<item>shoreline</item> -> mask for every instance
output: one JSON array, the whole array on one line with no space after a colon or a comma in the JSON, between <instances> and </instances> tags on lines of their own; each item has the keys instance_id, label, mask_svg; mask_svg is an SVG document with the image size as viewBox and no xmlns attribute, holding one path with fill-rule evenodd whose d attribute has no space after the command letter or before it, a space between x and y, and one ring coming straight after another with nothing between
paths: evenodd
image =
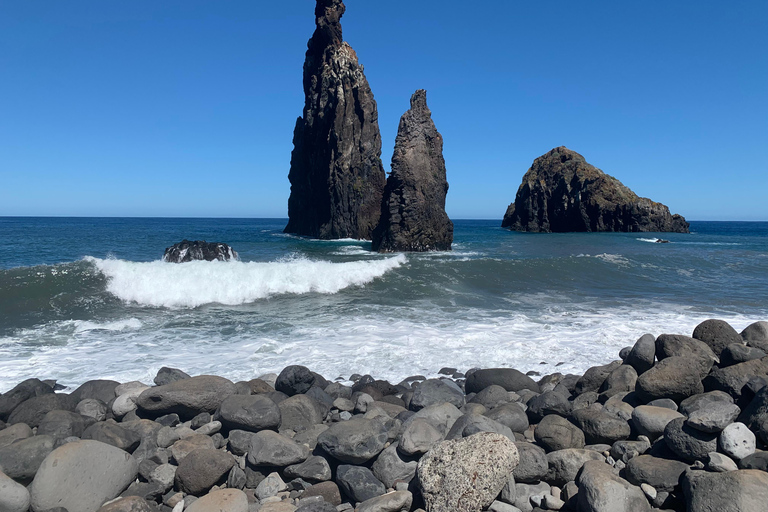
<instances>
[{"instance_id":1,"label":"shoreline","mask_svg":"<svg viewBox=\"0 0 768 512\"><path fill-rule=\"evenodd\" d=\"M416 376L395 384L358 374L345 383L330 381L300 365L287 366L279 373L236 383L217 376L189 376L180 370L162 367L151 386L138 382L88 381L70 393L54 393L50 384L31 378L0 396L0 488L0 508L21 512L64 506L68 511L204 511L216 506L229 512L333 511L486 510L506 512L552 510L701 510L736 505L741 510L762 510L768 498L768 322L755 322L739 334L724 321L708 320L696 326L693 337L678 335L644 336L621 352L620 359L587 369L582 375L555 373L533 378L511 368L473 369L464 374L450 368L441 368L441 379ZM478 477L474 485L465 480L470 469Z\"/></svg>"}]
</instances>

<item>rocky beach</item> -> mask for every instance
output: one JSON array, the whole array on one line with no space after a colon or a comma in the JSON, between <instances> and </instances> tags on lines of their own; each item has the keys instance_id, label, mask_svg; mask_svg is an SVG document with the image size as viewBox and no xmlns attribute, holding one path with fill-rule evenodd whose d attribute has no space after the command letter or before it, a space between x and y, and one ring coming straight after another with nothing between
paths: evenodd
<instances>
[{"instance_id":1,"label":"rocky beach","mask_svg":"<svg viewBox=\"0 0 768 512\"><path fill-rule=\"evenodd\" d=\"M439 369L440 378L410 377L394 384L370 375L323 376L302 365L287 366L279 373L236 382L213 375L191 376L179 369L163 367L151 383L91 380L70 391L39 374L0 394L0 509L4 512L209 512L460 511L529 512L568 510L589 512L684 511L768 511L768 322L755 322L739 333L721 319L700 322L690 336L679 334L644 335L620 351L620 359L587 369L582 375L554 373L542 376L506 368Z\"/></svg>"}]
</instances>

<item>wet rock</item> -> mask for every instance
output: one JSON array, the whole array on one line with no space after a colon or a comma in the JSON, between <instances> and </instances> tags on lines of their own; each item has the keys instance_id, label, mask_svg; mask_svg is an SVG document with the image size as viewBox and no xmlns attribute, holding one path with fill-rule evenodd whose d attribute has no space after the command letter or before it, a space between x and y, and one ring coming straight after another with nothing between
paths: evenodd
<instances>
[{"instance_id":1,"label":"wet rock","mask_svg":"<svg viewBox=\"0 0 768 512\"><path fill-rule=\"evenodd\" d=\"M175 413L183 417L191 418L202 412L214 413L226 397L235 393L235 386L231 381L217 376L203 375L180 380L164 385L148 389L141 393L135 402L141 410L158 415Z\"/></svg>"},{"instance_id":2,"label":"wet rock","mask_svg":"<svg viewBox=\"0 0 768 512\"><path fill-rule=\"evenodd\" d=\"M291 190L288 206L289 221L284 232L326 239L351 238L369 240L380 216L385 174L380 158L381 144L376 103L355 52L342 38L341 18L346 9L342 0L318 0L315 10L317 28L309 42L304 67L304 85L305 103L302 117L298 119L295 127L289 175Z\"/></svg>"},{"instance_id":3,"label":"wet rock","mask_svg":"<svg viewBox=\"0 0 768 512\"><path fill-rule=\"evenodd\" d=\"M104 443L91 440L84 440L65 444L50 453L43 461L29 489L32 509L36 511L41 511L57 507L63 507L71 511L96 512L105 501L115 498L135 479L138 473L138 464L132 456L124 451ZM75 488L79 492L70 492Z\"/></svg>"},{"instance_id":4,"label":"wet rock","mask_svg":"<svg viewBox=\"0 0 768 512\"><path fill-rule=\"evenodd\" d=\"M232 249L229 245L220 242L192 241L184 239L183 241L175 244L165 249L162 260L166 262L177 263L181 263L199 260L208 261L227 261L239 259L237 252Z\"/></svg>"},{"instance_id":5,"label":"wet rock","mask_svg":"<svg viewBox=\"0 0 768 512\"><path fill-rule=\"evenodd\" d=\"M437 445L419 461L417 475L422 494L429 510L451 510L457 512L467 512L481 509L490 505L508 481L520 458L515 445L504 436L492 433L480 433L463 439L445 441ZM481 472L478 467L486 468Z\"/></svg>"},{"instance_id":6,"label":"wet rock","mask_svg":"<svg viewBox=\"0 0 768 512\"><path fill-rule=\"evenodd\" d=\"M417 90L410 99L411 108L401 117L392 158L392 171L389 175L384 190L379 224L373 232L372 249L379 252L450 250L453 237L453 225L445 211L445 201L448 188L445 163L442 152L443 141L432 120L430 111L426 104L426 90Z\"/></svg>"},{"instance_id":7,"label":"wet rock","mask_svg":"<svg viewBox=\"0 0 768 512\"><path fill-rule=\"evenodd\" d=\"M33 397L45 394L53 394L53 390L50 386L36 378L32 378L23 381L7 392L0 396L0 420L7 421L9 416L18 405Z\"/></svg>"},{"instance_id":8,"label":"wet rock","mask_svg":"<svg viewBox=\"0 0 768 512\"><path fill-rule=\"evenodd\" d=\"M586 162L583 156L567 148L561 146L536 159L524 176L513 203L509 205L501 226L519 231L542 232L583 232L606 231L635 232L688 232L688 223L679 215L671 215L666 206L638 196L617 180Z\"/></svg>"}]
</instances>

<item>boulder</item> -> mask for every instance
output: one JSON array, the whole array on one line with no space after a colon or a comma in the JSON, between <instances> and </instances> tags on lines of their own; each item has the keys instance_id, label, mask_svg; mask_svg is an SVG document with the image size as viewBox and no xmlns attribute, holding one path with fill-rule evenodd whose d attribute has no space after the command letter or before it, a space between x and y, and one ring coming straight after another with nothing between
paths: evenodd
<instances>
[{"instance_id":1,"label":"boulder","mask_svg":"<svg viewBox=\"0 0 768 512\"><path fill-rule=\"evenodd\" d=\"M668 398L677 402L704 391L701 380L700 367L695 360L678 356L671 356L659 361L654 367L644 373L637 379L636 392L639 398L645 402L661 398Z\"/></svg>"},{"instance_id":2,"label":"boulder","mask_svg":"<svg viewBox=\"0 0 768 512\"><path fill-rule=\"evenodd\" d=\"M82 439L90 439L106 443L131 453L138 447L141 441L141 436L135 432L124 428L117 424L108 422L100 422L92 425L85 430L82 435Z\"/></svg>"},{"instance_id":3,"label":"boulder","mask_svg":"<svg viewBox=\"0 0 768 512\"><path fill-rule=\"evenodd\" d=\"M563 416L568 416L572 410L572 402L568 401L569 396L565 394L554 391L548 391L530 399L527 404L528 407L527 412L529 418L532 423L537 423L545 416L551 414L555 414Z\"/></svg>"},{"instance_id":4,"label":"boulder","mask_svg":"<svg viewBox=\"0 0 768 512\"><path fill-rule=\"evenodd\" d=\"M399 444L399 449L405 456L419 456L425 453L435 444L443 440L443 435L425 419L421 418L417 418L404 428L401 434Z\"/></svg>"},{"instance_id":5,"label":"boulder","mask_svg":"<svg viewBox=\"0 0 768 512\"><path fill-rule=\"evenodd\" d=\"M166 367L161 367L161 368L156 375L153 380L156 386L161 386L173 383L174 382L190 378L188 374L179 369Z\"/></svg>"},{"instance_id":6,"label":"boulder","mask_svg":"<svg viewBox=\"0 0 768 512\"><path fill-rule=\"evenodd\" d=\"M684 357L698 366L700 379L705 377L712 367L713 363L718 361L717 356L708 345L701 341L687 336L679 335L662 334L656 340L656 356L659 361L671 357Z\"/></svg>"},{"instance_id":7,"label":"boulder","mask_svg":"<svg viewBox=\"0 0 768 512\"><path fill-rule=\"evenodd\" d=\"M32 480L45 459L54 450L55 439L48 435L38 435L30 438L20 440L10 445L0 448L0 470L9 477L21 482L27 483Z\"/></svg>"},{"instance_id":8,"label":"boulder","mask_svg":"<svg viewBox=\"0 0 768 512\"><path fill-rule=\"evenodd\" d=\"M535 427L534 434L535 440L548 451L556 451L568 448L575 448L579 449L585 447L585 436L583 431L578 427L566 419L556 415L549 415L544 417L540 423Z\"/></svg>"},{"instance_id":9,"label":"boulder","mask_svg":"<svg viewBox=\"0 0 768 512\"><path fill-rule=\"evenodd\" d=\"M306 393L311 388L315 381L315 376L307 367L299 365L289 365L283 369L276 379L275 386L275 390L279 391L289 396Z\"/></svg>"},{"instance_id":10,"label":"boulder","mask_svg":"<svg viewBox=\"0 0 768 512\"><path fill-rule=\"evenodd\" d=\"M754 431L760 431L764 425L768 425L768 385L759 390L756 395L739 416L737 420L743 423L750 429Z\"/></svg>"},{"instance_id":11,"label":"boulder","mask_svg":"<svg viewBox=\"0 0 768 512\"><path fill-rule=\"evenodd\" d=\"M13 425L9 425L0 430L0 449L15 442L20 439L25 439L33 436L33 432L31 428L24 423L18 423Z\"/></svg>"},{"instance_id":12,"label":"boulder","mask_svg":"<svg viewBox=\"0 0 768 512\"><path fill-rule=\"evenodd\" d=\"M635 485L648 484L658 491L672 492L678 485L680 477L689 467L687 463L676 460L656 457L650 455L640 455L629 460L624 471L623 475L627 480Z\"/></svg>"},{"instance_id":13,"label":"boulder","mask_svg":"<svg viewBox=\"0 0 768 512\"><path fill-rule=\"evenodd\" d=\"M237 252L232 249L229 245L220 242L192 241L184 239L183 241L175 244L165 249L162 259L166 262L177 263L181 263L200 260L205 261L227 261L239 259Z\"/></svg>"},{"instance_id":14,"label":"boulder","mask_svg":"<svg viewBox=\"0 0 768 512\"><path fill-rule=\"evenodd\" d=\"M354 512L406 512L410 511L413 500L413 495L407 491L396 491L369 499L358 505Z\"/></svg>"},{"instance_id":15,"label":"boulder","mask_svg":"<svg viewBox=\"0 0 768 512\"><path fill-rule=\"evenodd\" d=\"M286 467L284 471L285 476L289 478L300 478L312 482L318 482L330 480L332 476L331 468L325 458L318 456L309 456L304 462Z\"/></svg>"},{"instance_id":16,"label":"boulder","mask_svg":"<svg viewBox=\"0 0 768 512\"><path fill-rule=\"evenodd\" d=\"M469 402L471 403L483 405L486 409L490 410L507 403L510 402L509 394L503 387L496 385L491 385L477 393Z\"/></svg>"},{"instance_id":17,"label":"boulder","mask_svg":"<svg viewBox=\"0 0 768 512\"><path fill-rule=\"evenodd\" d=\"M235 385L227 379L218 376L204 375L175 381L169 384L148 389L141 393L135 402L140 409L149 413L158 415L176 413L183 417L191 418L202 412L214 413L226 397L235 393Z\"/></svg>"},{"instance_id":18,"label":"boulder","mask_svg":"<svg viewBox=\"0 0 768 512\"><path fill-rule=\"evenodd\" d=\"M254 466L272 466L283 467L303 462L309 457L309 451L308 447L304 445L300 445L292 440L273 431L268 430L264 430L254 434L251 438L250 445L248 452L248 462Z\"/></svg>"},{"instance_id":19,"label":"boulder","mask_svg":"<svg viewBox=\"0 0 768 512\"><path fill-rule=\"evenodd\" d=\"M768 503L768 473L756 470L742 470L719 473L689 470L685 472L682 478L682 486L689 512L733 512L765 510Z\"/></svg>"},{"instance_id":20,"label":"boulder","mask_svg":"<svg viewBox=\"0 0 768 512\"><path fill-rule=\"evenodd\" d=\"M75 408L75 412L85 417L94 419L96 421L103 421L106 419L107 407L105 403L99 400L90 398L79 401Z\"/></svg>"},{"instance_id":21,"label":"boulder","mask_svg":"<svg viewBox=\"0 0 768 512\"><path fill-rule=\"evenodd\" d=\"M306 394L298 394L281 401L278 405L281 421L281 429L290 429L297 432L305 430L321 423L325 417L325 408L315 400Z\"/></svg>"},{"instance_id":22,"label":"boulder","mask_svg":"<svg viewBox=\"0 0 768 512\"><path fill-rule=\"evenodd\" d=\"M70 395L75 404L85 399L96 399L104 403L108 403L116 397L115 389L121 384L113 380L92 380L84 383L73 391Z\"/></svg>"},{"instance_id":23,"label":"boulder","mask_svg":"<svg viewBox=\"0 0 768 512\"><path fill-rule=\"evenodd\" d=\"M333 424L329 429L321 433L318 437L318 444L329 454L340 461L351 464L362 464L372 459L382 451L388 441L387 428L380 421L361 418Z\"/></svg>"},{"instance_id":24,"label":"boulder","mask_svg":"<svg viewBox=\"0 0 768 512\"><path fill-rule=\"evenodd\" d=\"M208 436L196 434L177 441L171 446L169 450L172 458L178 464L187 456L194 451L202 449L207 450L215 450L216 447L212 439Z\"/></svg>"},{"instance_id":25,"label":"boulder","mask_svg":"<svg viewBox=\"0 0 768 512\"><path fill-rule=\"evenodd\" d=\"M479 510L490 505L508 481L519 460L517 449L509 439L499 434L491 433L480 433L461 439L444 441L438 444L419 461L417 472L418 481L428 510L450 510L456 512L467 512Z\"/></svg>"},{"instance_id":26,"label":"boulder","mask_svg":"<svg viewBox=\"0 0 768 512\"><path fill-rule=\"evenodd\" d=\"M516 442L515 445L518 451L519 457L519 462L513 471L513 475L515 482L524 483L537 483L545 477L548 471L548 461L545 450L531 443L523 442Z\"/></svg>"},{"instance_id":27,"label":"boulder","mask_svg":"<svg viewBox=\"0 0 768 512\"><path fill-rule=\"evenodd\" d=\"M247 496L244 492L236 489L222 489L220 490L212 491L201 498L196 500L185 509L185 512L248 512L249 506Z\"/></svg>"},{"instance_id":28,"label":"boulder","mask_svg":"<svg viewBox=\"0 0 768 512\"><path fill-rule=\"evenodd\" d=\"M584 465L576 481L579 487L578 498L579 510L586 512L635 512L652 511L645 494L640 488L631 484L614 473L608 465L598 461L588 461Z\"/></svg>"},{"instance_id":29,"label":"boulder","mask_svg":"<svg viewBox=\"0 0 768 512\"><path fill-rule=\"evenodd\" d=\"M447 439L456 439L469 436L481 432L492 432L501 434L513 441L515 440L514 433L507 427L487 417L479 415L465 414L455 422L448 433L445 437Z\"/></svg>"},{"instance_id":30,"label":"boulder","mask_svg":"<svg viewBox=\"0 0 768 512\"><path fill-rule=\"evenodd\" d=\"M736 460L741 460L755 453L756 447L756 435L751 431L743 423L737 422L728 425L720 434L718 440L718 444L721 452L730 457Z\"/></svg>"},{"instance_id":31,"label":"boulder","mask_svg":"<svg viewBox=\"0 0 768 512\"><path fill-rule=\"evenodd\" d=\"M720 390L736 398L741 396L742 390L749 380L755 377L768 377L768 357L757 360L752 360L726 367L713 369L711 373L702 381L706 391Z\"/></svg>"},{"instance_id":32,"label":"boulder","mask_svg":"<svg viewBox=\"0 0 768 512\"><path fill-rule=\"evenodd\" d=\"M606 365L592 367L586 370L584 374L577 380L574 390L576 394L580 395L589 392L597 392L610 374L623 363L620 361L615 361Z\"/></svg>"},{"instance_id":33,"label":"boulder","mask_svg":"<svg viewBox=\"0 0 768 512\"><path fill-rule=\"evenodd\" d=\"M362 502L383 494L387 491L384 484L375 477L371 470L363 466L347 465L342 464L338 466L337 471L336 481L342 491L353 500L358 502Z\"/></svg>"},{"instance_id":34,"label":"boulder","mask_svg":"<svg viewBox=\"0 0 768 512\"><path fill-rule=\"evenodd\" d=\"M341 505L341 498L340 491L337 484L331 480L313 485L304 491L301 498L308 498L314 496L322 496L325 501L335 506Z\"/></svg>"},{"instance_id":35,"label":"boulder","mask_svg":"<svg viewBox=\"0 0 768 512\"><path fill-rule=\"evenodd\" d=\"M685 419L679 418L669 422L665 428L664 435L664 439L668 447L679 457L684 460L689 461L704 460L710 452L717 451L717 445L718 433L705 433L690 427L685 424Z\"/></svg>"},{"instance_id":36,"label":"boulder","mask_svg":"<svg viewBox=\"0 0 768 512\"><path fill-rule=\"evenodd\" d=\"M18 405L8 417L8 424L24 423L31 427L35 427L39 426L46 414L54 410L74 411L76 404L69 395L59 394L43 394L29 398Z\"/></svg>"},{"instance_id":37,"label":"boulder","mask_svg":"<svg viewBox=\"0 0 768 512\"><path fill-rule=\"evenodd\" d=\"M45 394L53 394L52 387L36 378L32 378L23 381L10 390L0 396L0 421L7 421L9 416L18 405L33 397Z\"/></svg>"},{"instance_id":38,"label":"boulder","mask_svg":"<svg viewBox=\"0 0 768 512\"><path fill-rule=\"evenodd\" d=\"M96 512L105 501L115 498L135 479L138 473L138 463L130 454L113 446L93 440L83 440L65 444L50 453L43 461L32 483L29 487L32 511L39 512L58 507L62 507L70 511L85 512Z\"/></svg>"},{"instance_id":39,"label":"boulder","mask_svg":"<svg viewBox=\"0 0 768 512\"><path fill-rule=\"evenodd\" d=\"M709 459L706 466L707 470L716 472L737 471L738 467L734 460L723 454L715 452L708 454Z\"/></svg>"},{"instance_id":40,"label":"boulder","mask_svg":"<svg viewBox=\"0 0 768 512\"><path fill-rule=\"evenodd\" d=\"M225 479L230 470L236 463L234 458L227 453L217 450L199 449L191 452L179 462L175 475L175 485L180 491L197 496L201 496L210 490L215 485Z\"/></svg>"},{"instance_id":41,"label":"boulder","mask_svg":"<svg viewBox=\"0 0 768 512\"><path fill-rule=\"evenodd\" d=\"M414 391L410 404L410 409L416 411L429 406L436 405L447 402L459 408L463 406L465 402L465 396L461 389L441 379L428 379L421 383Z\"/></svg>"},{"instance_id":42,"label":"boulder","mask_svg":"<svg viewBox=\"0 0 768 512\"><path fill-rule=\"evenodd\" d=\"M317 28L309 42L304 67L304 85L305 103L302 117L297 120L294 132L289 178L291 189L288 205L289 221L284 232L324 239L354 238L370 239L380 217L385 174L381 160L381 140L376 103L355 52L342 38L341 18L346 9L342 0L318 0L315 12Z\"/></svg>"},{"instance_id":43,"label":"boulder","mask_svg":"<svg viewBox=\"0 0 768 512\"><path fill-rule=\"evenodd\" d=\"M572 412L572 416L574 423L583 431L587 444L612 444L616 441L628 438L631 432L630 426L625 420L601 410L593 408L588 408Z\"/></svg>"},{"instance_id":44,"label":"boulder","mask_svg":"<svg viewBox=\"0 0 768 512\"><path fill-rule=\"evenodd\" d=\"M507 427L514 432L524 433L529 428L529 421L525 410L522 405L516 402L511 402L500 405L485 413L485 416Z\"/></svg>"},{"instance_id":45,"label":"boulder","mask_svg":"<svg viewBox=\"0 0 768 512\"><path fill-rule=\"evenodd\" d=\"M388 488L393 488L398 481L409 482L414 478L416 472L418 461L416 458L406 456L398 452L398 444L397 442L384 449L373 463L371 468L375 477L383 483Z\"/></svg>"},{"instance_id":46,"label":"boulder","mask_svg":"<svg viewBox=\"0 0 768 512\"><path fill-rule=\"evenodd\" d=\"M565 147L561 146L536 159L524 176L513 203L508 207L501 226L519 231L542 232L586 232L607 231L630 232L676 232L687 233L689 225L681 215L671 215L667 206L638 196L616 179L586 162L583 156Z\"/></svg>"},{"instance_id":47,"label":"boulder","mask_svg":"<svg viewBox=\"0 0 768 512\"><path fill-rule=\"evenodd\" d=\"M88 420L80 414L74 412L62 410L54 410L47 413L41 421L37 431L37 435L47 435L57 439L64 439L68 437L81 437L85 428L87 423L93 422L93 419Z\"/></svg>"},{"instance_id":48,"label":"boulder","mask_svg":"<svg viewBox=\"0 0 768 512\"><path fill-rule=\"evenodd\" d=\"M498 385L509 391L517 392L526 389L539 393L538 384L531 378L515 369L509 368L493 368L491 369L483 369L477 370L468 375L465 382L465 390L467 394L480 392L485 388L492 385Z\"/></svg>"},{"instance_id":49,"label":"boulder","mask_svg":"<svg viewBox=\"0 0 768 512\"><path fill-rule=\"evenodd\" d=\"M30 496L28 490L22 485L16 482L11 478L0 471L0 511L5 512L27 512L30 505Z\"/></svg>"},{"instance_id":50,"label":"boulder","mask_svg":"<svg viewBox=\"0 0 768 512\"><path fill-rule=\"evenodd\" d=\"M426 90L420 89L413 94L410 101L411 108L401 117L392 158L392 170L387 179L383 194L380 220L372 235L372 250L380 252L450 250L453 237L453 225L445 211L445 203L448 186L445 163L442 152L444 140L436 128L426 101Z\"/></svg>"},{"instance_id":51,"label":"boulder","mask_svg":"<svg viewBox=\"0 0 768 512\"><path fill-rule=\"evenodd\" d=\"M768 451L754 451L756 452L745 457L738 461L738 469L756 469L768 472Z\"/></svg>"},{"instance_id":52,"label":"boulder","mask_svg":"<svg viewBox=\"0 0 768 512\"><path fill-rule=\"evenodd\" d=\"M541 482L535 485L518 483L511 486L514 490L511 495L505 496L503 492L501 496L503 502L510 503L516 508L523 512L531 512L534 510L532 504L532 497L540 497L551 492L551 488L549 484L545 482ZM509 511L516 512L518 511Z\"/></svg>"},{"instance_id":53,"label":"boulder","mask_svg":"<svg viewBox=\"0 0 768 512\"><path fill-rule=\"evenodd\" d=\"M224 426L230 429L245 430L254 432L265 429L276 429L280 426L281 420L280 410L274 402L263 395L228 395L221 403L217 416Z\"/></svg>"},{"instance_id":54,"label":"boulder","mask_svg":"<svg viewBox=\"0 0 768 512\"><path fill-rule=\"evenodd\" d=\"M686 421L687 425L703 432L714 433L720 432L729 425L734 422L739 415L741 411L739 407L731 403L719 401L715 401L708 404L691 413Z\"/></svg>"},{"instance_id":55,"label":"boulder","mask_svg":"<svg viewBox=\"0 0 768 512\"><path fill-rule=\"evenodd\" d=\"M463 415L461 411L453 405L449 403L444 403L427 407L415 413L403 422L403 428L407 428L408 424L418 418L424 418L434 426L441 434L446 435L450 430L455 422Z\"/></svg>"},{"instance_id":56,"label":"boulder","mask_svg":"<svg viewBox=\"0 0 768 512\"><path fill-rule=\"evenodd\" d=\"M707 408L714 403L734 404L733 397L722 391L712 391L704 393L694 395L684 400L680 403L679 412L687 416L690 416L700 409Z\"/></svg>"},{"instance_id":57,"label":"boulder","mask_svg":"<svg viewBox=\"0 0 768 512\"><path fill-rule=\"evenodd\" d=\"M768 352L768 322L764 321L760 321L749 325L741 332L741 336L748 346L760 349L764 351Z\"/></svg>"},{"instance_id":58,"label":"boulder","mask_svg":"<svg viewBox=\"0 0 768 512\"><path fill-rule=\"evenodd\" d=\"M611 397L619 393L625 393L634 391L638 375L635 369L627 363L620 366L611 372L603 383L600 388L601 395L607 397Z\"/></svg>"},{"instance_id":59,"label":"boulder","mask_svg":"<svg viewBox=\"0 0 768 512\"><path fill-rule=\"evenodd\" d=\"M582 466L588 461L594 460L604 462L606 458L597 451L586 449L563 449L548 453L547 456L549 469L545 480L553 485L562 486L571 480L575 480L578 473Z\"/></svg>"},{"instance_id":60,"label":"boulder","mask_svg":"<svg viewBox=\"0 0 768 512\"><path fill-rule=\"evenodd\" d=\"M721 368L735 365L740 363L763 358L767 355L763 350L747 346L742 343L732 343L724 348L720 354L720 366Z\"/></svg>"},{"instance_id":61,"label":"boulder","mask_svg":"<svg viewBox=\"0 0 768 512\"><path fill-rule=\"evenodd\" d=\"M693 332L692 337L706 343L712 350L715 355L719 358L722 351L729 345L733 343L743 344L744 342L739 333L731 326L723 320L710 319L704 321L697 325Z\"/></svg>"},{"instance_id":62,"label":"boulder","mask_svg":"<svg viewBox=\"0 0 768 512\"><path fill-rule=\"evenodd\" d=\"M655 337L650 334L645 334L640 337L632 348L624 363L633 367L638 375L640 375L651 368L654 364L656 347L655 346Z\"/></svg>"}]
</instances>

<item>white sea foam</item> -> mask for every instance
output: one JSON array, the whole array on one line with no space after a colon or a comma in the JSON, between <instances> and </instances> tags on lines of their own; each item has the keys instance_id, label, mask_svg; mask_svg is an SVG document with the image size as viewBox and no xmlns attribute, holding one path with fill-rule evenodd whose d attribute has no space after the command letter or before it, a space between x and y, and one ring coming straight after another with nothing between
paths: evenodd
<instances>
[{"instance_id":1,"label":"white sea foam","mask_svg":"<svg viewBox=\"0 0 768 512\"><path fill-rule=\"evenodd\" d=\"M657 238L637 238L636 240L644 242L655 243L657 243L659 239Z\"/></svg>"},{"instance_id":2,"label":"white sea foam","mask_svg":"<svg viewBox=\"0 0 768 512\"><path fill-rule=\"evenodd\" d=\"M298 257L272 262L237 262L199 261L177 264L159 261L147 262L134 262L112 259L87 258L108 278L107 290L122 300L148 306L165 307L195 307L212 303L238 305L281 294L303 294L313 292L331 294L348 287L364 285L407 262L404 254L384 259L335 263Z\"/></svg>"},{"instance_id":3,"label":"white sea foam","mask_svg":"<svg viewBox=\"0 0 768 512\"><path fill-rule=\"evenodd\" d=\"M74 321L75 328L74 333L80 333L90 331L121 331L141 329L142 323L136 318L129 318L129 319L100 323L80 320Z\"/></svg>"}]
</instances>

